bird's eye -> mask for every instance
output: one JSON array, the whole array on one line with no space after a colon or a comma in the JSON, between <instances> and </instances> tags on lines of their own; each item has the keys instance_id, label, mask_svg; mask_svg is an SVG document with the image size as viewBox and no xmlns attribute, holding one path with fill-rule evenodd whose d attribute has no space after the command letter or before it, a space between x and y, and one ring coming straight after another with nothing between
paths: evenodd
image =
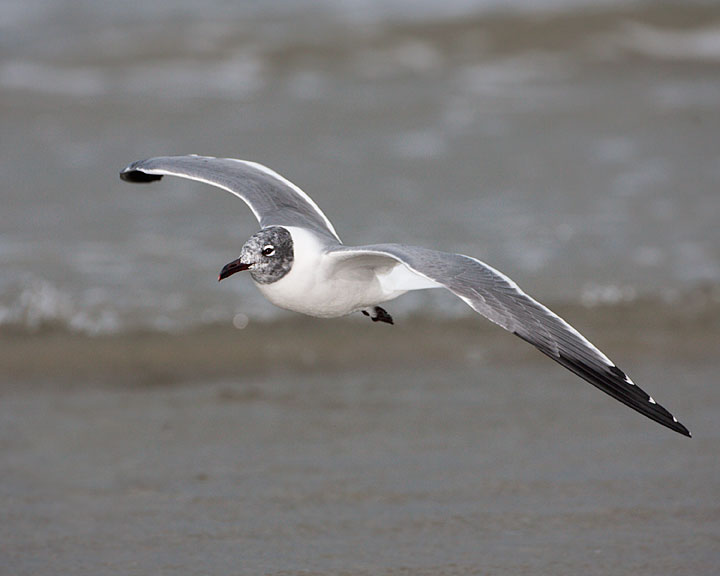
<instances>
[{"instance_id":1,"label":"bird's eye","mask_svg":"<svg viewBox=\"0 0 720 576\"><path fill-rule=\"evenodd\" d=\"M262 254L265 256L270 256L274 253L275 249L274 246L270 245L265 245L262 250Z\"/></svg>"}]
</instances>

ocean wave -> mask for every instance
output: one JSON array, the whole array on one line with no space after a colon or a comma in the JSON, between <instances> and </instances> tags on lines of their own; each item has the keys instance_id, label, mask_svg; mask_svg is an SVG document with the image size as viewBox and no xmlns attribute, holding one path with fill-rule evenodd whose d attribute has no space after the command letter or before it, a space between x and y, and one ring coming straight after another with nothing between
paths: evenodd
<instances>
[{"instance_id":1,"label":"ocean wave","mask_svg":"<svg viewBox=\"0 0 720 576\"><path fill-rule=\"evenodd\" d=\"M247 305L241 308L215 301L200 305L195 299L182 293L164 294L144 293L144 300L116 298L110 290L97 287L82 291L63 290L45 279L34 277L26 281L0 284L0 334L21 334L66 333L97 337L138 333L177 334L203 330L208 326L220 326L242 330L251 326L280 324L286 321L291 323L299 316L271 307L268 312ZM633 307L637 313L650 311L654 314L674 316L686 312L695 314L698 309L709 311L713 314L720 309L720 285L702 282L690 289L666 289L656 293L644 293L630 285L587 283L575 299L545 302L553 309L569 310L581 318L597 316L599 308L607 316ZM410 294L392 303L397 320L425 318L433 322L465 322L477 319L477 315L459 300L445 298L445 291L424 291Z\"/></svg>"},{"instance_id":2,"label":"ocean wave","mask_svg":"<svg viewBox=\"0 0 720 576\"><path fill-rule=\"evenodd\" d=\"M540 353L480 317L440 318L417 314L396 319L396 326L374 324L359 316L329 320L292 315L279 320L257 322L243 315L184 331L168 332L138 328L116 333L79 333L78 324L62 326L56 322L26 330L0 325L0 372L6 382L45 381L78 383L84 381L142 386L228 378L252 379L268 373L364 370L370 364L374 370L419 369L442 366L512 364L547 361ZM578 305L555 307L556 311L572 323L620 365L631 368L633 359L645 356L693 362L716 357L720 326L720 290L716 287L687 294L680 300L638 299L631 303L599 304L590 308Z\"/></svg>"},{"instance_id":3,"label":"ocean wave","mask_svg":"<svg viewBox=\"0 0 720 576\"><path fill-rule=\"evenodd\" d=\"M639 1L631 10L616 8L626 3L607 1L589 11L584 0L549 0L543 3L489 1L483 4L462 1L447 3L424 3L425 13L414 2L411 13L397 7L372 10L361 1L337 11L320 2L305 16L288 2L285 10L249 13L245 10L231 11L226 18L194 19L191 12L168 19L160 13L135 14L128 20L118 20L110 7L82 15L93 33L76 35L69 26L61 40L42 42L55 28L52 22L35 21L27 38L38 36L32 51L21 49L28 40L11 43L0 60L0 87L14 91L53 94L70 98L108 96L119 99L149 94L160 100L192 100L202 98L243 101L260 93L279 77L286 83L280 87L303 98L317 98L332 92L327 72L338 70L372 80L407 74L439 74L450 66L466 65L459 82L479 94L537 82L561 79L572 72L576 62L640 54L653 59L717 63L720 58L720 28L681 19L677 28L654 25L665 13ZM692 6L676 10L679 17L702 13L702 7ZM545 10L552 14L539 21L534 13Z\"/></svg>"},{"instance_id":4,"label":"ocean wave","mask_svg":"<svg viewBox=\"0 0 720 576\"><path fill-rule=\"evenodd\" d=\"M0 66L0 85L8 89L72 97L125 96L150 93L159 98L174 99L180 97L188 99L205 98L242 99L254 93L262 87L260 62L248 56L237 55L230 59L210 62L198 62L161 60L153 64L130 65L111 74L103 66L61 66L21 60L7 62Z\"/></svg>"},{"instance_id":5,"label":"ocean wave","mask_svg":"<svg viewBox=\"0 0 720 576\"><path fill-rule=\"evenodd\" d=\"M0 295L0 331L9 329L13 331L36 332L49 329L93 335L116 333L121 330L119 314L99 301L91 302L98 299L91 297L89 302L81 303L45 280L34 279L27 284L6 289L4 294Z\"/></svg>"},{"instance_id":6,"label":"ocean wave","mask_svg":"<svg viewBox=\"0 0 720 576\"><path fill-rule=\"evenodd\" d=\"M634 23L625 25L620 43L629 49L649 57L675 61L698 61L712 63L720 62L720 26L710 26L687 30L678 30L655 27Z\"/></svg>"}]
</instances>

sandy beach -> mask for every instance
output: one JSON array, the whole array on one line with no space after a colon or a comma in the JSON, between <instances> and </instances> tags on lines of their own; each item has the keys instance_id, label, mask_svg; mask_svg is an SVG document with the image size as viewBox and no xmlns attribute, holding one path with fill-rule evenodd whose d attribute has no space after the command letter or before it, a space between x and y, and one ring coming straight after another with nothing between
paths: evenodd
<instances>
[{"instance_id":1,"label":"sandy beach","mask_svg":"<svg viewBox=\"0 0 720 576\"><path fill-rule=\"evenodd\" d=\"M259 575L282 576L578 576L715 576L720 573L720 194L720 7L710 2L544 0L346 1L297 0L122 3L56 0L0 4L0 576ZM692 440L671 432L611 399L516 338L485 321L444 289L414 293L385 304L397 325L376 325L359 314L333 321L304 318L273 308L240 273L218 284L218 273L258 228L252 214L238 198L199 183L169 178L149 186L131 186L117 178L123 167L144 157L190 153L247 159L264 163L304 189L328 216L347 245L393 242L468 254L500 270L582 332L694 433Z\"/></svg>"},{"instance_id":2,"label":"sandy beach","mask_svg":"<svg viewBox=\"0 0 720 576\"><path fill-rule=\"evenodd\" d=\"M642 325L625 326L619 321L592 334L613 349L612 334L625 331L625 344L616 348L630 374L692 429L695 438L686 439L644 418L602 394L515 339L490 329L477 331L474 342L483 355L460 349L450 362L409 360L401 340L431 334L433 324L389 327L384 336L377 364L347 361L344 370L321 360L294 363L243 368L243 361L207 379L198 361L192 381L170 373L151 378L152 367L136 367L145 378L101 371L69 382L36 373L34 379L4 381L0 405L3 524L0 533L4 575L57 574L460 574L714 574L720 560L720 474L717 370L719 366L714 344L691 354L657 340L648 346ZM337 343L352 333L366 354L373 336L363 323L335 323ZM235 345L254 337L282 341L288 326L236 332ZM716 322L697 339L718 342ZM166 336L169 348L185 349L181 337ZM181 367L192 374L192 360L182 353ZM303 340L302 324L288 333ZM312 335L315 320L303 325Z\"/></svg>"}]
</instances>

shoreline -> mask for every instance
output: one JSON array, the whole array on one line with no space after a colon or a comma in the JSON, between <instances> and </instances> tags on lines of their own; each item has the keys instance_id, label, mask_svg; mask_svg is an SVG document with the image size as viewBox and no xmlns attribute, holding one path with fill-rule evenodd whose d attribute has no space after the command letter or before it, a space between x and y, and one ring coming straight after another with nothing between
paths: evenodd
<instances>
[{"instance_id":1,"label":"shoreline","mask_svg":"<svg viewBox=\"0 0 720 576\"><path fill-rule=\"evenodd\" d=\"M244 330L235 329L230 322L213 324L182 332L142 331L93 336L50 327L38 331L6 330L0 334L0 372L6 381L20 382L45 380L80 383L99 381L143 385L289 372L347 371L365 367L393 369L404 365L427 366L546 362L546 358L508 333L480 317L445 319L412 317L398 318L395 326L377 325L358 317L322 320L297 316L280 321L250 323ZM692 310L681 307L629 304L584 308L577 306L556 308L558 312L627 372L632 373L632 360L645 358L696 361L715 358L717 351L715 344L720 338L720 307L707 303Z\"/></svg>"}]
</instances>

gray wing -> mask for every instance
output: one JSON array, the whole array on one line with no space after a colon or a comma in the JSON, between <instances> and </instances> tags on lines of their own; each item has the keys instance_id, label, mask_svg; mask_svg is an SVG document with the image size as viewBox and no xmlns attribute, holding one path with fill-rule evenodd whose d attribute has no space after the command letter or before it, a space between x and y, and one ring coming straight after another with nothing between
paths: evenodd
<instances>
[{"instance_id":1,"label":"gray wing","mask_svg":"<svg viewBox=\"0 0 720 576\"><path fill-rule=\"evenodd\" d=\"M270 226L296 226L310 229L339 242L339 238L332 224L307 194L298 187L267 167L257 163L237 159L190 156L156 157L132 163L119 173L122 180L135 183L147 183L159 180L166 175L177 176L206 183L223 189L239 197L247 203L263 228Z\"/></svg>"},{"instance_id":2,"label":"gray wing","mask_svg":"<svg viewBox=\"0 0 720 576\"><path fill-rule=\"evenodd\" d=\"M353 266L353 260L364 266L387 267L389 258L401 263L413 274L420 277L419 282L400 274L391 275L394 283L389 289L403 289L410 290L433 283L446 288L463 300L477 312L536 347L540 351L612 397L657 422L686 436L690 436L689 430L638 386L604 354L564 320L525 293L508 277L477 259L458 254L445 253L412 246L385 244L352 248L341 247L331 252L338 266Z\"/></svg>"}]
</instances>

